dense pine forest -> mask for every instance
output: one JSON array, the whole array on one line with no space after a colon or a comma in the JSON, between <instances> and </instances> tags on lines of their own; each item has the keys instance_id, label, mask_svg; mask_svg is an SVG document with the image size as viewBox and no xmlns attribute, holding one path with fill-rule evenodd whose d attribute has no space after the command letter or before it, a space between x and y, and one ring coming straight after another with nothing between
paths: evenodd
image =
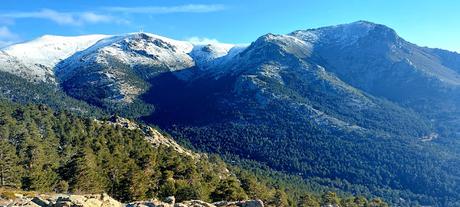
<instances>
[{"instance_id":1,"label":"dense pine forest","mask_svg":"<svg viewBox=\"0 0 460 207\"><path fill-rule=\"evenodd\" d=\"M277 179L265 170L252 171L226 164L216 155L203 155L197 158L189 155L183 154L165 146L155 147L145 140L144 135L140 130L129 130L125 128L96 121L90 118L83 118L68 112L56 112L44 105L30 105L22 106L2 101L0 107L0 184L3 189L20 189L28 191L68 193L97 193L106 192L115 198L125 202L153 198L163 198L174 195L178 201L197 199L208 201L255 199L261 199L270 206L318 206L326 204L340 204L344 206L387 206L387 204L378 198L370 199L360 196L342 196L320 187L314 192L306 190L307 184L293 184L288 182L289 178Z\"/></svg>"}]
</instances>

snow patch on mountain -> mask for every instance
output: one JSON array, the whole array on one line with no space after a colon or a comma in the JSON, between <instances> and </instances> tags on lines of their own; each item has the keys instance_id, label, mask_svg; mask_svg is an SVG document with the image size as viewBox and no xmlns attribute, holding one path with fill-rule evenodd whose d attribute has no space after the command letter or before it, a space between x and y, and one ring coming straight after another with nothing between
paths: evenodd
<instances>
[{"instance_id":1,"label":"snow patch on mountain","mask_svg":"<svg viewBox=\"0 0 460 207\"><path fill-rule=\"evenodd\" d=\"M197 66L200 67L204 67L210 62L216 59L224 56L227 55L230 50L230 49L234 47L234 45L221 43L212 43L214 44L195 45L193 49L190 53L190 56L194 59Z\"/></svg>"},{"instance_id":2,"label":"snow patch on mountain","mask_svg":"<svg viewBox=\"0 0 460 207\"><path fill-rule=\"evenodd\" d=\"M343 46L350 45L354 43L364 36L368 35L370 31L374 29L378 25L365 21L359 21L348 24L344 24L319 28L316 29L300 30L291 33L288 35L294 36L307 42L314 43L320 43L322 42L330 44L331 43L339 44Z\"/></svg>"},{"instance_id":3,"label":"snow patch on mountain","mask_svg":"<svg viewBox=\"0 0 460 207\"><path fill-rule=\"evenodd\" d=\"M70 57L57 67L56 74L61 80L66 79L76 73L78 69L84 68L77 65L96 64L100 64L108 66L115 60L130 66L135 66L144 65L155 68L166 68L172 71L180 70L194 66L194 61L187 53L191 52L193 48L192 44L188 42L175 40L148 33L133 33L125 35L113 36L102 40L89 48Z\"/></svg>"},{"instance_id":4,"label":"snow patch on mountain","mask_svg":"<svg viewBox=\"0 0 460 207\"><path fill-rule=\"evenodd\" d=\"M0 71L8 72L25 78L31 81L52 82L56 82L55 78L56 76L60 79L66 79L79 71L78 69L83 67L87 64L100 64L108 66L113 63L113 60L132 66L137 66L141 65L156 68L166 68L171 71L176 71L197 66L201 69L206 69L213 65L221 64L229 60L246 48L245 46L228 44L216 42L202 43L176 40L149 33L132 33L120 35L100 35L64 36L46 35L31 41L13 45L0 50Z\"/></svg>"},{"instance_id":5,"label":"snow patch on mountain","mask_svg":"<svg viewBox=\"0 0 460 207\"><path fill-rule=\"evenodd\" d=\"M193 50L189 54L194 60L197 67L202 70L208 69L215 65L222 64L228 61L234 57L242 51L248 46L244 45L238 45L222 43L210 43L208 44L195 44Z\"/></svg>"},{"instance_id":6,"label":"snow patch on mountain","mask_svg":"<svg viewBox=\"0 0 460 207\"><path fill-rule=\"evenodd\" d=\"M40 64L51 67L56 64L60 61L68 57L76 52L87 48L95 43L101 39L108 37L108 35L88 35L71 37L61 36L46 35L32 41L20 44L13 45L4 49L3 51L8 54L22 60L25 64Z\"/></svg>"},{"instance_id":7,"label":"snow patch on mountain","mask_svg":"<svg viewBox=\"0 0 460 207\"><path fill-rule=\"evenodd\" d=\"M74 54L74 53L85 49L92 45L101 39L108 37L108 35L95 35L73 36L62 36L46 35L37 39L27 42L13 45L2 49L2 60L1 64L3 69L5 70L9 67L17 71L8 71L14 74L28 74L26 75L35 80L47 81L47 78L53 77L53 69L56 64ZM12 63L20 63L21 66L18 67L11 64Z\"/></svg>"}]
</instances>

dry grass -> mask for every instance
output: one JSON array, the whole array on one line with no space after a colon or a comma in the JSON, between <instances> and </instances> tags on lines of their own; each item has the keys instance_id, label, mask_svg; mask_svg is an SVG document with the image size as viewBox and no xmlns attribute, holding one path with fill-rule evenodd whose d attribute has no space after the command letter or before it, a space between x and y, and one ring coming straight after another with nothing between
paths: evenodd
<instances>
[{"instance_id":1,"label":"dry grass","mask_svg":"<svg viewBox=\"0 0 460 207\"><path fill-rule=\"evenodd\" d=\"M23 191L19 189L8 187L1 187L0 190L0 198L3 199L9 200L17 198L16 194L17 195L22 195L26 197L33 197L37 195L39 193L32 191Z\"/></svg>"}]
</instances>

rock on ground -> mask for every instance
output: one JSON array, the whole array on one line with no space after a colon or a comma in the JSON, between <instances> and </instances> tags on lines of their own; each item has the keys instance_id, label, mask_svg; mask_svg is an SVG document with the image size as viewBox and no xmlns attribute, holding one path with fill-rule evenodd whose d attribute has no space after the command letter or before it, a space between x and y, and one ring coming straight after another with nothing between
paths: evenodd
<instances>
[{"instance_id":1,"label":"rock on ground","mask_svg":"<svg viewBox=\"0 0 460 207\"><path fill-rule=\"evenodd\" d=\"M112 198L109 195L105 194L70 195L61 194L53 195L41 195L30 198L20 196L13 200L0 200L0 207L14 207L18 206L25 207L264 207L262 200L253 200L230 202L225 201L213 203L209 203L199 200L185 201L177 204L173 196L167 198L163 201L159 201L158 199L154 199L146 201L138 201L126 204L121 203Z\"/></svg>"}]
</instances>

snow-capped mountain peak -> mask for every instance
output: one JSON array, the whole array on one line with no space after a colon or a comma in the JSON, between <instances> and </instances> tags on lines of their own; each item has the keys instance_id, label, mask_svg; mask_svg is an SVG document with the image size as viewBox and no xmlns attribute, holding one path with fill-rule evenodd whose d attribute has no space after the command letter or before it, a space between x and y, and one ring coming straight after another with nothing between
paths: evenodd
<instances>
[{"instance_id":1,"label":"snow-capped mountain peak","mask_svg":"<svg viewBox=\"0 0 460 207\"><path fill-rule=\"evenodd\" d=\"M380 25L365 21L358 21L353 23L317 28L318 29L299 30L288 34L301 39L307 42L316 43L319 41L327 41L327 43L331 43L344 45L348 45L352 44L361 38L369 34L370 30L371 31Z\"/></svg>"},{"instance_id":2,"label":"snow-capped mountain peak","mask_svg":"<svg viewBox=\"0 0 460 207\"><path fill-rule=\"evenodd\" d=\"M166 67L172 70L179 70L196 66L202 69L207 68L215 63L224 61L239 53L243 47L222 43L200 44L193 42L176 40L150 33L139 32L119 35L98 35L66 36L46 35L30 41L13 45L2 49L0 53L0 63L3 67L0 70L22 76L32 81L56 82L55 76L64 77L75 72L73 65L83 64L88 62L107 63L110 59L114 58L129 65L146 65L162 67Z\"/></svg>"},{"instance_id":3,"label":"snow-capped mountain peak","mask_svg":"<svg viewBox=\"0 0 460 207\"><path fill-rule=\"evenodd\" d=\"M89 35L68 37L64 36L46 35L32 41L19 44L13 45L3 49L3 51L9 55L17 58L22 60L27 65L32 66L38 64L50 67L51 68L60 61L74 54L74 53L85 49L92 45L101 39L109 37L108 35Z\"/></svg>"},{"instance_id":4,"label":"snow-capped mountain peak","mask_svg":"<svg viewBox=\"0 0 460 207\"><path fill-rule=\"evenodd\" d=\"M6 70L11 69L11 71L6 71L16 74L28 74L35 81L45 81L52 76L53 69L56 64L77 52L85 49L102 39L110 36L106 35L94 35L72 36L63 36L45 35L41 37L31 41L17 44L7 47L1 50L2 52L0 60L0 65L5 66L1 69ZM22 67L17 66L18 62Z\"/></svg>"},{"instance_id":5,"label":"snow-capped mountain peak","mask_svg":"<svg viewBox=\"0 0 460 207\"><path fill-rule=\"evenodd\" d=\"M92 65L97 64L108 65L115 60L120 63L130 66L148 65L153 68L167 68L171 70L178 70L194 66L194 60L187 54L193 49L193 45L188 42L175 40L149 33L130 33L128 34L113 36L100 40L95 44L83 51L76 53L59 64L56 68L56 74L61 80L66 79L74 74L87 65Z\"/></svg>"},{"instance_id":6,"label":"snow-capped mountain peak","mask_svg":"<svg viewBox=\"0 0 460 207\"><path fill-rule=\"evenodd\" d=\"M236 46L232 44L218 43L210 43L206 44L195 44L193 49L190 53L190 56L194 59L196 64L199 68L203 69L209 66L214 60L225 57L225 56L229 55L230 51Z\"/></svg>"}]
</instances>

